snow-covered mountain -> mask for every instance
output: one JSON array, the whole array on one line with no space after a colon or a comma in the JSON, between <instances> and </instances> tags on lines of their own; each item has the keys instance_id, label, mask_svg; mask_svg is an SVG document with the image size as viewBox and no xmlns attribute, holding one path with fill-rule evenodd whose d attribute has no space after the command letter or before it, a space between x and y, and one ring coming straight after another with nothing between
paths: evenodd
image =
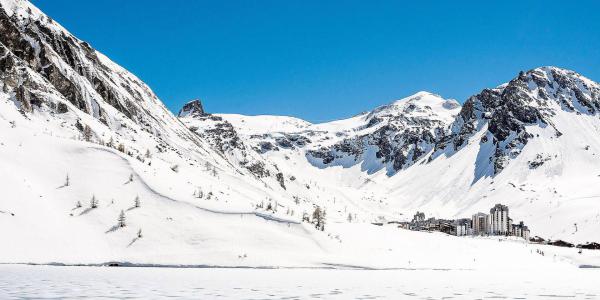
<instances>
[{"instance_id":1,"label":"snow-covered mountain","mask_svg":"<svg viewBox=\"0 0 600 300\"><path fill-rule=\"evenodd\" d=\"M347 134L341 133L335 135L344 138L330 145L324 146L308 151L307 155L314 164L320 166L340 165L345 166L361 163L363 169L371 173L383 168L390 175L417 162L434 148L435 143L445 135L449 125L460 110L460 104L454 100L446 100L437 95L426 92L419 93L361 115L355 118L357 124L345 130ZM322 124L326 128L329 124Z\"/></svg>"},{"instance_id":2,"label":"snow-covered mountain","mask_svg":"<svg viewBox=\"0 0 600 300\"><path fill-rule=\"evenodd\" d=\"M117 143L123 143L129 151L136 155L143 154L146 149L158 150L170 147L181 149L197 145L200 150L203 143L193 136L165 107L147 85L94 49L87 43L78 39L26 1L12 0L5 0L1 3L0 17L2 84L2 93L14 95L13 101L23 113L51 114L63 119L69 119L76 122L67 122L63 126L82 131L85 124L91 128L90 140L107 142L111 138ZM144 145L129 142L144 139Z\"/></svg>"},{"instance_id":3,"label":"snow-covered mountain","mask_svg":"<svg viewBox=\"0 0 600 300\"><path fill-rule=\"evenodd\" d=\"M460 104L454 100L447 100L428 92L420 92L411 96L360 114L352 118L317 124L313 124L293 117L275 116L247 116L227 114L216 114L211 117L204 115L192 118L197 120L216 118L222 121L221 127L229 127L229 136L241 136L248 146L268 159L276 152L289 150L293 153L300 154L315 167L322 168L341 166L348 168L357 165L363 170L370 174L384 169L389 176L413 164L433 150L435 143L447 133L450 125L460 110ZM198 131L200 124L196 122L192 127L194 131ZM190 118L186 116L183 120L187 124Z\"/></svg>"},{"instance_id":4,"label":"snow-covered mountain","mask_svg":"<svg viewBox=\"0 0 600 300\"><path fill-rule=\"evenodd\" d=\"M25 0L0 0L0 192L0 237L9 244L0 248L0 262L29 262L98 263L120 261L145 263L272 266L322 266L326 264L355 264L377 266L430 267L466 264L476 255L482 266L502 265L493 254L476 252L477 245L495 246L488 240L462 241L440 235L431 240L419 233L403 232L387 241L400 229L375 227L368 223L409 219L416 209L438 217L467 217L501 202L510 206L512 219L526 221L535 235L578 242L597 240L600 227L600 196L596 187L600 178L600 85L572 71L547 66L522 73L508 83L472 96L463 104L424 91L347 119L318 124L291 117L214 114L198 100L188 102L175 117L142 81L76 37ZM327 213L326 230L321 232L305 221L318 208ZM450 258L431 250L423 250L422 243L434 249L440 245L469 254L463 259ZM506 248L516 256L530 253L516 243ZM126 219L126 227L119 227L121 211ZM411 261L402 260L407 252L416 257Z\"/></svg>"},{"instance_id":5,"label":"snow-covered mountain","mask_svg":"<svg viewBox=\"0 0 600 300\"><path fill-rule=\"evenodd\" d=\"M468 99L462 107L456 102L424 91L349 119L319 124L312 124L294 118L267 116L218 115L232 124L239 137L267 160L275 162L282 172L297 177L307 173L309 178L335 178L330 186L344 186L347 190L370 191L372 196L359 196L361 202L372 197L381 200L380 215L392 212L408 214L412 211L423 210L437 217L465 217L479 211L486 211L496 203L507 203L512 207L511 216L529 223L536 233L547 237L583 241L593 240L600 223L599 193L594 189L600 175L600 162L598 158L600 123L600 85L574 72L554 67L541 67L520 74L509 82L492 89L486 89Z\"/></svg>"},{"instance_id":6,"label":"snow-covered mountain","mask_svg":"<svg viewBox=\"0 0 600 300\"><path fill-rule=\"evenodd\" d=\"M384 182L399 205L405 209L418 209L433 212L437 215L468 215L476 211L485 211L495 203L505 203L511 207L511 216L516 220L524 220L529 223L536 233L552 238L583 241L597 239L597 232L600 228L600 195L595 187L600 182L600 115L598 111L600 95L598 84L574 72L554 67L543 67L521 73L508 83L493 89L486 89L466 101L460 113L451 126L450 133L436 143L436 149L428 159L427 163L413 167Z\"/></svg>"},{"instance_id":7,"label":"snow-covered mountain","mask_svg":"<svg viewBox=\"0 0 600 300\"><path fill-rule=\"evenodd\" d=\"M530 139L535 138L533 131L539 128L552 128L554 133L554 138L558 138L563 134L552 119L559 118L560 112L570 112L565 117L577 118L578 115L595 116L600 115L600 90L598 84L574 72L553 67L543 67L525 72L520 72L519 76L509 82L494 89L485 89L480 93L468 99L458 118L453 124L451 134L438 144L438 150L445 150L448 144L452 144L450 151L456 151L462 147L468 139L484 128L488 129L480 142L488 148L494 148L494 153L488 161L494 166L488 173L478 175L493 175L502 171L509 159L517 156ZM540 158L537 163L532 161L532 168L544 164L545 158ZM592 130L582 131L593 136L597 133Z\"/></svg>"}]
</instances>

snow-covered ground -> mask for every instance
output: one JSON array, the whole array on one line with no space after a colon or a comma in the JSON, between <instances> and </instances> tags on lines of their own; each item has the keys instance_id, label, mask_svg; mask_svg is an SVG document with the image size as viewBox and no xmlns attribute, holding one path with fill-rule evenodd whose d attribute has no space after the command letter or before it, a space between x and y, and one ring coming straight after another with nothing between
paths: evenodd
<instances>
[{"instance_id":1,"label":"snow-covered ground","mask_svg":"<svg viewBox=\"0 0 600 300\"><path fill-rule=\"evenodd\" d=\"M39 299L69 299L92 298L117 299L164 299L168 298L207 299L491 299L553 299L557 298L580 299L600 299L599 269L575 269L555 273L533 270L515 273L490 269L478 272L467 270L372 270L278 269L210 269L152 268L69 267L11 265L0 265L0 299L34 298Z\"/></svg>"}]
</instances>

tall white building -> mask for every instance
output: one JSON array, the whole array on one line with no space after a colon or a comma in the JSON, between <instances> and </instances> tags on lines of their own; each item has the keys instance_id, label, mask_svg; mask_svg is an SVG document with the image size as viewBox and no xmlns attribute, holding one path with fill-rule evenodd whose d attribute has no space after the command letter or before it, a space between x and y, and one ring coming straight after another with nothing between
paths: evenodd
<instances>
[{"instance_id":1,"label":"tall white building","mask_svg":"<svg viewBox=\"0 0 600 300\"><path fill-rule=\"evenodd\" d=\"M499 204L496 204L490 211L490 219L489 234L494 235L506 235L510 234L511 228L509 217L509 210L507 206Z\"/></svg>"},{"instance_id":2,"label":"tall white building","mask_svg":"<svg viewBox=\"0 0 600 300\"><path fill-rule=\"evenodd\" d=\"M484 213L477 213L472 216L472 233L475 235L484 235L489 233L488 226L489 220L488 222L488 217L489 216Z\"/></svg>"}]
</instances>

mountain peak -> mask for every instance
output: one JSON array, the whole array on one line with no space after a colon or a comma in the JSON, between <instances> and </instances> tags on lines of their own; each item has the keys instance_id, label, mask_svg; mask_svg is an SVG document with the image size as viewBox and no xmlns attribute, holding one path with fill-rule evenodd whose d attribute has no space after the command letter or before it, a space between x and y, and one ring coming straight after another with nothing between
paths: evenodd
<instances>
[{"instance_id":1,"label":"mountain peak","mask_svg":"<svg viewBox=\"0 0 600 300\"><path fill-rule=\"evenodd\" d=\"M442 97L438 95L427 91L420 91L406 98L418 98L427 96L431 96Z\"/></svg>"},{"instance_id":2,"label":"mountain peak","mask_svg":"<svg viewBox=\"0 0 600 300\"><path fill-rule=\"evenodd\" d=\"M178 113L178 117L197 116L202 116L206 114L203 108L203 106L200 99L195 99L186 103Z\"/></svg>"},{"instance_id":3,"label":"mountain peak","mask_svg":"<svg viewBox=\"0 0 600 300\"><path fill-rule=\"evenodd\" d=\"M575 72L571 70L558 67L554 66L541 66L528 71L528 73L534 71L545 71L543 72L553 71L566 72L575 73Z\"/></svg>"},{"instance_id":4,"label":"mountain peak","mask_svg":"<svg viewBox=\"0 0 600 300\"><path fill-rule=\"evenodd\" d=\"M535 68L525 72L520 73L520 75L527 77L527 76L531 77L531 74L545 77L549 81L553 81L556 79L553 77L565 77L579 80L583 81L587 83L593 83L593 81L578 73L572 70L562 68L554 66L544 66Z\"/></svg>"},{"instance_id":5,"label":"mountain peak","mask_svg":"<svg viewBox=\"0 0 600 300\"><path fill-rule=\"evenodd\" d=\"M417 101L422 99L433 98L444 100L441 96L427 91L420 91L416 93L407 97L395 101L395 103L399 102L410 101Z\"/></svg>"},{"instance_id":6,"label":"mountain peak","mask_svg":"<svg viewBox=\"0 0 600 300\"><path fill-rule=\"evenodd\" d=\"M395 101L390 104L375 109L372 113L376 114L381 112L392 111L400 111L405 113L416 110L421 110L444 114L449 111L457 113L461 106L455 99L445 99L440 95L425 91L420 91L412 95Z\"/></svg>"},{"instance_id":7,"label":"mountain peak","mask_svg":"<svg viewBox=\"0 0 600 300\"><path fill-rule=\"evenodd\" d=\"M460 106L456 100L452 99L445 99L440 95L425 91L419 91L419 92L404 98L395 101L391 104L396 106L401 105L412 104L430 106L436 106L440 105L445 107L449 109L457 108L457 105ZM448 107L447 103L451 103L454 104Z\"/></svg>"}]
</instances>

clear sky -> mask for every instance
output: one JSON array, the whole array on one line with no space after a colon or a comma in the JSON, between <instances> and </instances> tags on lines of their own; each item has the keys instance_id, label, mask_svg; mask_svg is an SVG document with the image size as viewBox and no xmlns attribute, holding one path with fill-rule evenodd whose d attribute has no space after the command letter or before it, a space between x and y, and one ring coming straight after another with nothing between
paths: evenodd
<instances>
[{"instance_id":1,"label":"clear sky","mask_svg":"<svg viewBox=\"0 0 600 300\"><path fill-rule=\"evenodd\" d=\"M145 81L174 113L189 99L201 98L208 112L290 115L318 122L348 117L422 90L430 91L462 102L469 96L487 87L493 87L513 78L519 71L545 65L553 65L574 70L596 81L600 81L600 1L356 1L266 0L255 1L117 0L88 1L64 0L31 0L34 4L73 33Z\"/></svg>"}]
</instances>

